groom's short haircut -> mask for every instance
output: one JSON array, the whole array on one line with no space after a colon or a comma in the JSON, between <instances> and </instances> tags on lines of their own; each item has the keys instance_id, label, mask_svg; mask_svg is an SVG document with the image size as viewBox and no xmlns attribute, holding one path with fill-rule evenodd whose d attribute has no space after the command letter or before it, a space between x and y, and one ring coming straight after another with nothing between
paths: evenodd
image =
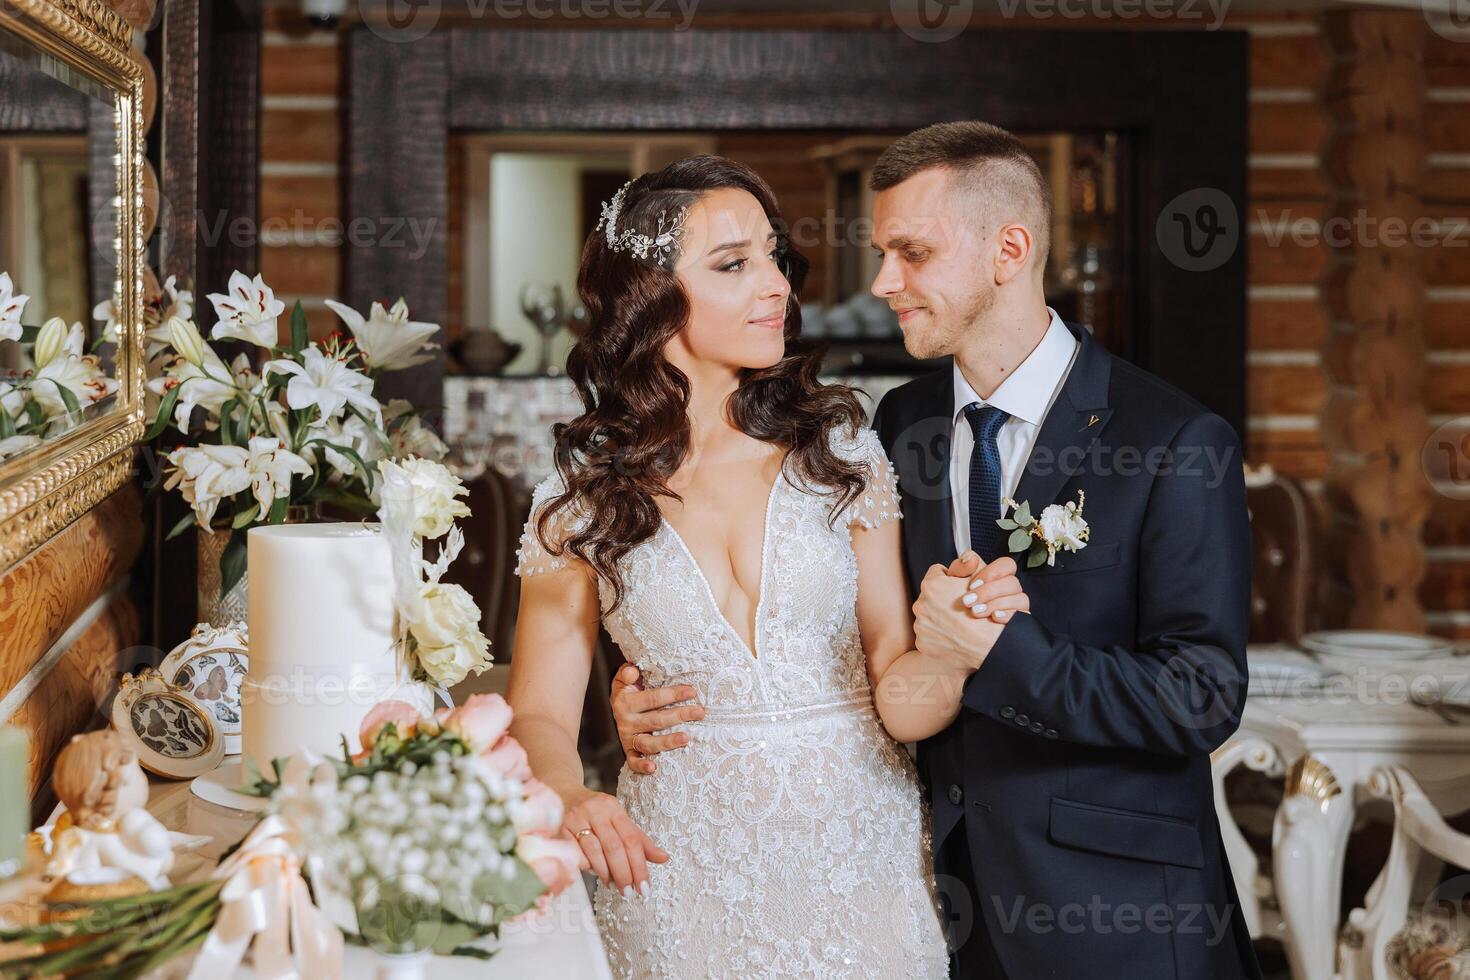
<instances>
[{"instance_id":1,"label":"groom's short haircut","mask_svg":"<svg viewBox=\"0 0 1470 980\"><path fill-rule=\"evenodd\" d=\"M1049 252L1053 208L1051 189L1038 164L1015 135L1000 127L979 121L958 121L932 125L903 136L886 148L876 161L870 177L870 188L876 192L886 190L924 171L943 167L953 172L952 186L978 212L976 217L993 220L998 213L1027 225L1035 238L1039 269L1044 269Z\"/></svg>"}]
</instances>

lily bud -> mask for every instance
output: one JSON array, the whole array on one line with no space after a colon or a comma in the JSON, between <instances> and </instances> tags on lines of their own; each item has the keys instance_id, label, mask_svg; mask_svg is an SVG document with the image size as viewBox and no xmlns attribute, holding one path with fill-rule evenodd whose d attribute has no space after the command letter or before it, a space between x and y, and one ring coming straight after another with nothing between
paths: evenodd
<instances>
[{"instance_id":1,"label":"lily bud","mask_svg":"<svg viewBox=\"0 0 1470 980\"><path fill-rule=\"evenodd\" d=\"M204 358L205 342L192 322L177 316L171 316L168 321L167 326L172 346L187 361L197 367L202 367Z\"/></svg>"},{"instance_id":2,"label":"lily bud","mask_svg":"<svg viewBox=\"0 0 1470 980\"><path fill-rule=\"evenodd\" d=\"M33 359L37 369L43 368L57 357L64 350L68 329L64 320L59 317L52 317L43 324L38 333L33 349Z\"/></svg>"}]
</instances>

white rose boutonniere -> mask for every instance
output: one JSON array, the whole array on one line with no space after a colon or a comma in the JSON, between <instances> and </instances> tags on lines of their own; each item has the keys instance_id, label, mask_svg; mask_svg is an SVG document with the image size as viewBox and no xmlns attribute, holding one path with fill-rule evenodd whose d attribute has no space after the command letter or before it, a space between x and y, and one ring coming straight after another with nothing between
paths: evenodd
<instances>
[{"instance_id":1,"label":"white rose boutonniere","mask_svg":"<svg viewBox=\"0 0 1470 980\"><path fill-rule=\"evenodd\" d=\"M1082 515L1085 493L1079 489L1077 502L1047 505L1038 517L1032 516L1028 500L1018 504L1010 497L1002 502L1012 510L1011 516L998 519L997 525L1010 533L1007 546L1010 552L1026 552L1026 568L1032 568L1041 564L1054 565L1057 551L1077 552L1086 546L1090 533L1090 527Z\"/></svg>"}]
</instances>

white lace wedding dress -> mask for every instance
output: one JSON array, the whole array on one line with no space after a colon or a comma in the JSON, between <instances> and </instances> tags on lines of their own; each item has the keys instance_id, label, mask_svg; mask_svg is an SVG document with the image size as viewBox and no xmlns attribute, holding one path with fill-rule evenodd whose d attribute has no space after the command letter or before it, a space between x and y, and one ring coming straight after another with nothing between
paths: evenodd
<instances>
[{"instance_id":1,"label":"white lace wedding dress","mask_svg":"<svg viewBox=\"0 0 1470 980\"><path fill-rule=\"evenodd\" d=\"M603 621L608 633L651 685L690 684L700 691L706 719L676 726L690 735L690 745L661 755L652 776L621 770L617 795L629 814L671 857L665 865L649 864L650 895L628 898L600 886L594 907L615 976L642 978L710 978L823 977L926 978L947 976L948 958L939 925L921 794L909 755L883 729L873 706L855 610L857 571L849 524L873 525L899 518L895 475L874 433L866 429L833 443L840 452L869 466L868 490L829 528L827 521L835 497L815 495L778 476L767 503L753 652L724 617L690 551L668 521L624 558L625 603ZM547 499L562 490L555 473L535 488L531 521L522 536L518 575L561 567L542 546L533 525ZM558 535L584 517L557 514ZM604 611L611 605L612 586L598 584Z\"/></svg>"}]
</instances>

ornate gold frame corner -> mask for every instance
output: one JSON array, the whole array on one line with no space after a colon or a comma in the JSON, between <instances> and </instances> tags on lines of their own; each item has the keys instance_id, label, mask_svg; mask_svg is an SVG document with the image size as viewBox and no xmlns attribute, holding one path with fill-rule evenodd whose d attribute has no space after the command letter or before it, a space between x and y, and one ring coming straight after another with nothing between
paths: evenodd
<instances>
[{"instance_id":1,"label":"ornate gold frame corner","mask_svg":"<svg viewBox=\"0 0 1470 980\"><path fill-rule=\"evenodd\" d=\"M129 57L133 30L118 13L95 0L0 0L0 32L8 32L104 86L116 95L115 124L117 139L117 284L114 295L120 317L116 358L119 385L112 408L74 429L0 465L0 571L7 570L127 482L134 470L134 448L145 432L144 401L145 368L142 323L144 244L142 232L143 142L142 102L144 71Z\"/></svg>"}]
</instances>

